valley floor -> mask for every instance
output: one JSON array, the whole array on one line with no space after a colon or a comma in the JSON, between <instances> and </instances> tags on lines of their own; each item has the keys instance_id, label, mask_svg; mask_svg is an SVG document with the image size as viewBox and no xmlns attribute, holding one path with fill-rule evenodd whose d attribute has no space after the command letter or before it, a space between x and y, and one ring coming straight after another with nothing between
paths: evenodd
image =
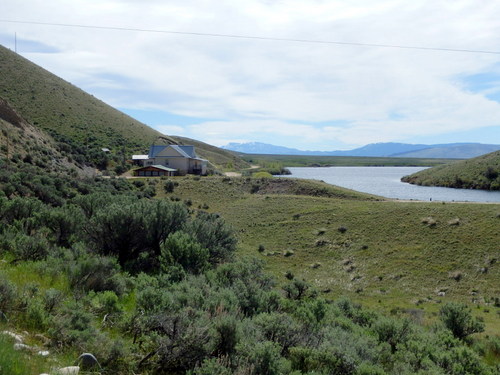
<instances>
[{"instance_id":1,"label":"valley floor","mask_svg":"<svg viewBox=\"0 0 500 375\"><path fill-rule=\"evenodd\" d=\"M208 207L209 211L219 213L238 230L240 243L238 252L240 256L255 256L265 260L268 270L284 284L287 280L285 276L291 274L312 284L325 296L336 297L345 295L370 306L384 310L414 310L425 320L432 321L444 301L462 301L476 306L475 313L486 322L488 333L500 334L500 308L493 305L500 294L500 266L499 262L500 224L500 204L453 203L386 200L345 190L317 182L265 179L206 177L197 180L187 177L174 179L179 184L172 193L160 195L190 201L193 207Z\"/></svg>"}]
</instances>

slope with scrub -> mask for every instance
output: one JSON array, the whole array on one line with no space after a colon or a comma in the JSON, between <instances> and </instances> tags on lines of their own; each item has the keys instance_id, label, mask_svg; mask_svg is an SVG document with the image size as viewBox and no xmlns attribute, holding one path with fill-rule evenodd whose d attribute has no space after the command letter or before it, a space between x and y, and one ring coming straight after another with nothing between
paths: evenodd
<instances>
[{"instance_id":1,"label":"slope with scrub","mask_svg":"<svg viewBox=\"0 0 500 375\"><path fill-rule=\"evenodd\" d=\"M495 190L500 190L500 151L494 152L471 159L444 165L424 170L412 175L403 177L402 181L414 184L428 186L439 186L457 188Z\"/></svg>"}]
</instances>

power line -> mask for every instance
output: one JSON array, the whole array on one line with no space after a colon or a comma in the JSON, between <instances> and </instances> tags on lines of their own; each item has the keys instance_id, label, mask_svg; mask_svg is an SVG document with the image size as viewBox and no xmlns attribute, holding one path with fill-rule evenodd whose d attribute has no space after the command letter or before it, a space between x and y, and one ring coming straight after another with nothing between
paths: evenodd
<instances>
[{"instance_id":1,"label":"power line","mask_svg":"<svg viewBox=\"0 0 500 375\"><path fill-rule=\"evenodd\" d=\"M229 38L253 40L288 42L316 44L337 45L368 47L421 50L434 51L473 53L488 54L493 54L500 55L500 51L479 50L471 49L442 48L436 47L429 47L387 44L348 42L338 41L331 41L307 39L283 38L258 36L231 34L191 32L168 30L149 29L92 25L70 24L55 23L28 21L4 20L0 19L0 22L9 23L37 25L93 29L121 31L141 32L184 35L210 37Z\"/></svg>"}]
</instances>

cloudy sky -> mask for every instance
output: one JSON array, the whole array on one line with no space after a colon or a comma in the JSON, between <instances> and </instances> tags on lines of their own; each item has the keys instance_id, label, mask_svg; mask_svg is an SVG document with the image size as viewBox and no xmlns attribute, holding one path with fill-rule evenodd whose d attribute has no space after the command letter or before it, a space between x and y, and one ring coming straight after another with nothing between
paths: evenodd
<instances>
[{"instance_id":1,"label":"cloudy sky","mask_svg":"<svg viewBox=\"0 0 500 375\"><path fill-rule=\"evenodd\" d=\"M310 150L348 149L376 142L435 143L464 142L500 143L500 2L488 0L350 0L19 0L13 1L1 0L0 43L14 51L16 35L18 53L117 108L166 134L187 136L219 146L232 142L256 141ZM423 49L375 47L370 44L430 48ZM494 53L444 51L439 49L489 51ZM253 38L223 37L212 34L257 37ZM44 25L36 23L75 25L87 27Z\"/></svg>"}]
</instances>

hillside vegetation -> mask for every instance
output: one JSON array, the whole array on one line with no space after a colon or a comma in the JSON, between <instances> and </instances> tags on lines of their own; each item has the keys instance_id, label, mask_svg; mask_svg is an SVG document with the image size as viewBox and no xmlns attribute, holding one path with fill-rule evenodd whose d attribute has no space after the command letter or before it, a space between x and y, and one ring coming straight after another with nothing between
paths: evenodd
<instances>
[{"instance_id":1,"label":"hillside vegetation","mask_svg":"<svg viewBox=\"0 0 500 375\"><path fill-rule=\"evenodd\" d=\"M237 169L249 167L247 163L227 151L187 138L174 138L164 135L115 109L69 83L4 47L0 45L0 96L2 107L7 107L13 110L26 122L48 133L67 150L80 165L90 165L105 169L108 165L108 157L102 154L101 148L109 148L111 152L111 166L120 165L125 168L125 161L131 157L132 153L146 154L152 143L161 142L171 144L195 144L198 155L209 160L213 169L224 169L228 167ZM5 111L0 107L0 119Z\"/></svg>"},{"instance_id":2,"label":"hillside vegetation","mask_svg":"<svg viewBox=\"0 0 500 375\"><path fill-rule=\"evenodd\" d=\"M407 203L387 200L335 187L324 183L294 179L206 178L200 180L179 178L173 193L157 192L161 196L189 200L193 207L208 207L209 211L219 213L239 231L240 254L257 256L266 262L268 268L280 282L286 282L285 275L289 272L299 278L303 278L330 296L348 295L358 301L390 309L397 306L423 308L430 314L442 301L453 300L477 303L487 308L500 293L500 268L498 264L500 212L498 205L484 204L451 204L416 202ZM494 332L500 333L500 316L487 312L483 317L494 320Z\"/></svg>"},{"instance_id":3,"label":"hillside vegetation","mask_svg":"<svg viewBox=\"0 0 500 375\"><path fill-rule=\"evenodd\" d=\"M0 368L10 374L55 373L56 369L72 364L82 352L93 352L106 374L218 375L222 374L275 375L460 374L494 375L498 370L499 356L495 325L498 320L498 302L490 295L498 295L498 270L491 233L497 223L492 210L454 211L454 205L425 205L419 209L334 187L321 183L296 180L211 177L194 177L163 179L76 179L47 172L44 168L26 162L0 159L0 312ZM391 314L364 307L341 295L379 299L381 306L391 306ZM473 248L456 258L461 249L449 238L451 230L469 245L468 235L478 235ZM478 309L456 301L468 301L470 286L474 285ZM28 347L21 351L14 350L14 335ZM435 224L411 216L432 213ZM459 213L461 220L458 225L441 221ZM436 296L431 279L445 296ZM50 352L46 358L35 355L41 349ZM426 250L426 243L432 239L438 244ZM433 268L431 255L440 252ZM476 273L475 264L488 270ZM489 337L477 336L485 329ZM459 267L461 274L448 274ZM430 294L419 302L415 297Z\"/></svg>"},{"instance_id":4,"label":"hillside vegetation","mask_svg":"<svg viewBox=\"0 0 500 375\"><path fill-rule=\"evenodd\" d=\"M426 186L439 186L457 188L495 190L500 190L500 150L492 153L484 155L471 159L440 166L421 171L412 175L403 177L402 181L414 184Z\"/></svg>"}]
</instances>

